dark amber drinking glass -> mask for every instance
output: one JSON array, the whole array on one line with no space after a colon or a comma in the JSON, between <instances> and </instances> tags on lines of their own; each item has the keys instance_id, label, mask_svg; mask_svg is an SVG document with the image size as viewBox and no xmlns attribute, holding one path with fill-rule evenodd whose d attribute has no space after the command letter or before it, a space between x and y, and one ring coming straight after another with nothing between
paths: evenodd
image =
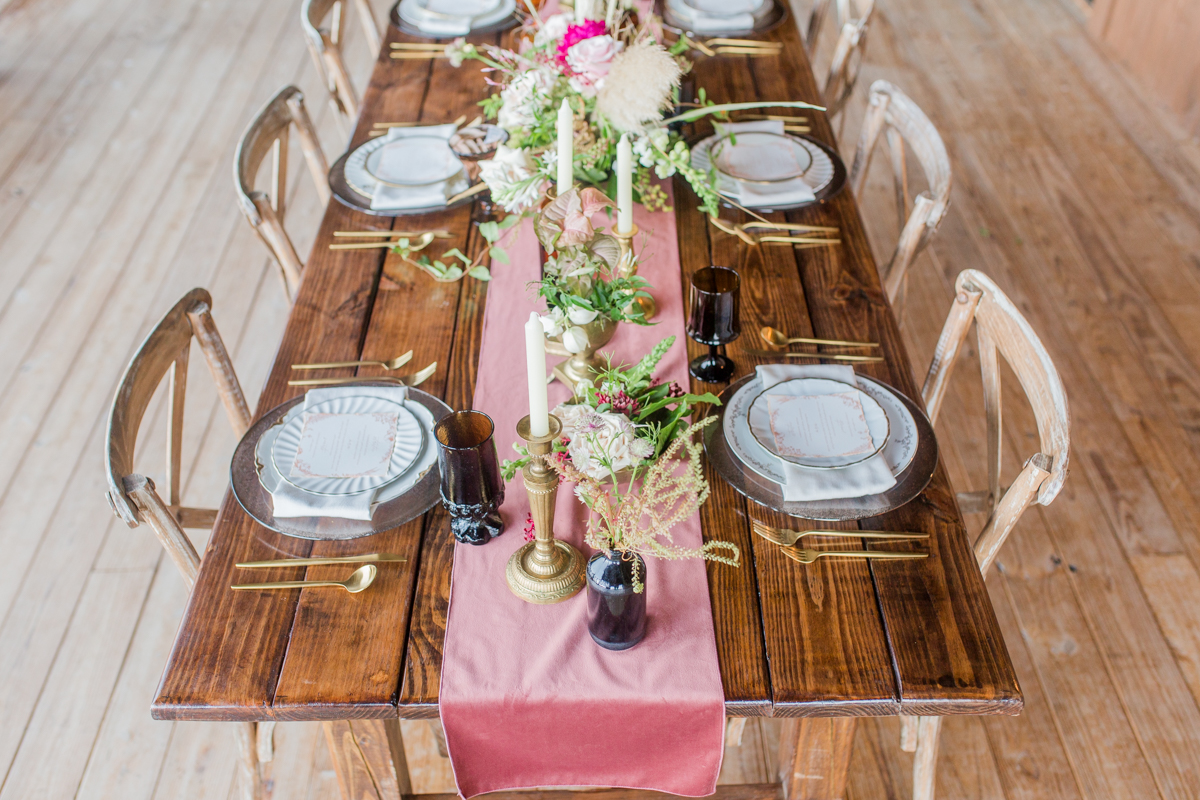
<instances>
[{"instance_id":1,"label":"dark amber drinking glass","mask_svg":"<svg viewBox=\"0 0 1200 800\"><path fill-rule=\"evenodd\" d=\"M686 331L694 341L709 346L709 353L692 361L689 365L690 374L697 379L710 383L725 382L733 375L734 363L717 349L736 339L740 333L739 309L740 303L740 279L737 272L726 267L710 266L697 271L692 277L690 291L690 310Z\"/></svg>"},{"instance_id":2,"label":"dark amber drinking glass","mask_svg":"<svg viewBox=\"0 0 1200 800\"><path fill-rule=\"evenodd\" d=\"M486 414L474 411L458 411L443 417L434 428L441 474L441 495L443 503L451 515L451 529L457 541L477 545L484 544L504 531L499 511L504 498L504 484L501 477L497 453L493 437L494 423Z\"/></svg>"}]
</instances>

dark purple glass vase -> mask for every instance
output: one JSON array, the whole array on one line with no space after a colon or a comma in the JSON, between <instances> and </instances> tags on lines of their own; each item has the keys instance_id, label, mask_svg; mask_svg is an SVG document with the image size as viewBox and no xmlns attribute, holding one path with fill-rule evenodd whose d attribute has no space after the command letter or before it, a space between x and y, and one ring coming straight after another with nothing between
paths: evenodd
<instances>
[{"instance_id":1,"label":"dark purple glass vase","mask_svg":"<svg viewBox=\"0 0 1200 800\"><path fill-rule=\"evenodd\" d=\"M617 551L600 551L589 559L586 570L589 633L597 644L608 650L626 650L637 644L644 637L646 622L645 561L635 553L624 554ZM634 564L643 587L640 593L634 591Z\"/></svg>"},{"instance_id":2,"label":"dark purple glass vase","mask_svg":"<svg viewBox=\"0 0 1200 800\"><path fill-rule=\"evenodd\" d=\"M460 411L446 415L434 428L441 474L441 498L451 517L451 529L458 542L477 545L484 544L504 531L499 509L504 497L504 488L493 436L494 424L487 415L473 411Z\"/></svg>"}]
</instances>

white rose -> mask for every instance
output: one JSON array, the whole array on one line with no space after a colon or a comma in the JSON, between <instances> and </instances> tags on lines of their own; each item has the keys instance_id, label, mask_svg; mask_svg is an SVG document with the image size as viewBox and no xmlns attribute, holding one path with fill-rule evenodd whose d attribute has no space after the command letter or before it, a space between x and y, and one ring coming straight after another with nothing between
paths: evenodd
<instances>
[{"instance_id":1,"label":"white rose","mask_svg":"<svg viewBox=\"0 0 1200 800\"><path fill-rule=\"evenodd\" d=\"M539 317L546 336L551 337L556 336L563 332L565 326L563 312L558 308L554 308L547 314Z\"/></svg>"},{"instance_id":2,"label":"white rose","mask_svg":"<svg viewBox=\"0 0 1200 800\"><path fill-rule=\"evenodd\" d=\"M577 354L582 352L587 349L589 342L587 334L582 327L576 326L572 326L565 331L562 336L562 342L565 348L572 354Z\"/></svg>"},{"instance_id":3,"label":"white rose","mask_svg":"<svg viewBox=\"0 0 1200 800\"><path fill-rule=\"evenodd\" d=\"M573 14L571 10L551 16L544 20L534 39L534 46L541 46L550 42L560 40L565 34L569 25L573 22Z\"/></svg>"},{"instance_id":4,"label":"white rose","mask_svg":"<svg viewBox=\"0 0 1200 800\"><path fill-rule=\"evenodd\" d=\"M576 306L572 306L566 313L571 322L577 325L586 325L595 320L598 315L597 311L591 310Z\"/></svg>"},{"instance_id":5,"label":"white rose","mask_svg":"<svg viewBox=\"0 0 1200 800\"><path fill-rule=\"evenodd\" d=\"M519 213L533 206L540 197L540 181L528 180L534 176L534 163L527 150L510 148L500 144L494 157L480 163L480 177L490 188L493 200L510 212Z\"/></svg>"}]
</instances>

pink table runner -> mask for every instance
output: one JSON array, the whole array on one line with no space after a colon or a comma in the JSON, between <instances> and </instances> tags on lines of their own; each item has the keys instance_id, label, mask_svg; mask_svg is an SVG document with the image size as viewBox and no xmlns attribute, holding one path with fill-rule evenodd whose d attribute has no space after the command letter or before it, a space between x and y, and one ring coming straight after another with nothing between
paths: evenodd
<instances>
[{"instance_id":1,"label":"pink table runner","mask_svg":"<svg viewBox=\"0 0 1200 800\"><path fill-rule=\"evenodd\" d=\"M506 487L505 533L485 546L456 545L440 689L440 713L458 788L465 798L486 792L547 786L598 786L655 790L700 797L714 793L723 751L724 704L704 562L695 560L669 562L647 559L647 636L628 652L608 652L594 643L586 630L586 591L556 606L526 604L510 593L505 580L505 562L523 542L522 532L529 506L520 475ZM486 306L474 407L494 418L500 458L512 458L516 422L528 412L523 326L532 310L542 310L526 285L540 276L539 250L528 221L506 248L512 264L494 264ZM634 214L644 242L641 272L653 285L659 311L654 327L622 325L608 348L617 363L634 363L660 340L674 334L678 341L660 364L656 374L688 386L683 307L674 213L650 213L638 206ZM554 534L590 554L583 542L587 511L566 485L558 494ZM676 543L694 548L702 543L699 517L695 516L675 529ZM568 399L570 391L556 382L550 389L551 406Z\"/></svg>"}]
</instances>

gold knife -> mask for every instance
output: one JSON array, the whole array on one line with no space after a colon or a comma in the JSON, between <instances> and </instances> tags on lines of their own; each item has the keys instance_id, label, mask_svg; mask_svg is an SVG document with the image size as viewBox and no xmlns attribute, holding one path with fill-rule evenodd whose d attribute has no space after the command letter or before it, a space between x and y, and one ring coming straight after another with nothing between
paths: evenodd
<instances>
[{"instance_id":1,"label":"gold knife","mask_svg":"<svg viewBox=\"0 0 1200 800\"><path fill-rule=\"evenodd\" d=\"M789 352L753 349L746 349L742 351L753 356L771 358L803 358L824 359L840 361L864 363L876 363L885 361L885 358L876 356L867 356L832 354L817 352Z\"/></svg>"},{"instance_id":2,"label":"gold knife","mask_svg":"<svg viewBox=\"0 0 1200 800\"><path fill-rule=\"evenodd\" d=\"M406 556L389 553L371 553L354 556L300 558L244 562L235 564L237 568L246 569L339 564L348 563L358 563L407 562Z\"/></svg>"}]
</instances>

